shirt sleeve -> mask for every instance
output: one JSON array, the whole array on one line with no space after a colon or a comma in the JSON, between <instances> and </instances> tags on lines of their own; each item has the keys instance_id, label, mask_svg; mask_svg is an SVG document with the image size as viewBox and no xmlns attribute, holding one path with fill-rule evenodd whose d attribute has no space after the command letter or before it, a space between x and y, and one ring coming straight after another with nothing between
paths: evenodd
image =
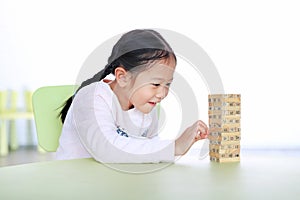
<instances>
[{"instance_id":1,"label":"shirt sleeve","mask_svg":"<svg viewBox=\"0 0 300 200\"><path fill-rule=\"evenodd\" d=\"M80 90L73 102L73 118L76 131L82 144L91 155L95 159L100 162L107 163L147 163L170 162L174 162L175 155L174 157L175 142L172 140L167 140L161 139L158 135L151 138L140 139L122 136L116 133L117 128L114 122L113 116L110 107L100 95L94 95L94 91Z\"/></svg>"}]
</instances>

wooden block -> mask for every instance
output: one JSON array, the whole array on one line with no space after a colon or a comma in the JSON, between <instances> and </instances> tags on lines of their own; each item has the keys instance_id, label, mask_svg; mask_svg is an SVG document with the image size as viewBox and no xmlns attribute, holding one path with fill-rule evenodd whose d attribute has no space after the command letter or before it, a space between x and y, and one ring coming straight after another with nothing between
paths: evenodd
<instances>
[{"instance_id":1,"label":"wooden block","mask_svg":"<svg viewBox=\"0 0 300 200\"><path fill-rule=\"evenodd\" d=\"M209 116L214 115L220 115L224 117L229 117L227 116L233 117L240 116L240 108L238 107L227 107L229 108L221 109L212 109L208 111Z\"/></svg>"},{"instance_id":2,"label":"wooden block","mask_svg":"<svg viewBox=\"0 0 300 200\"><path fill-rule=\"evenodd\" d=\"M226 149L240 149L240 141L231 141L233 142L229 142L226 144L211 144L210 142L209 148L210 150L215 149L223 150Z\"/></svg>"},{"instance_id":3,"label":"wooden block","mask_svg":"<svg viewBox=\"0 0 300 200\"><path fill-rule=\"evenodd\" d=\"M239 109L241 108L240 104L241 105L240 103L232 102L225 102L219 101L221 102L209 102L209 107L208 107L209 109L207 110L219 110L234 109Z\"/></svg>"},{"instance_id":4,"label":"wooden block","mask_svg":"<svg viewBox=\"0 0 300 200\"><path fill-rule=\"evenodd\" d=\"M235 123L229 124L231 123L226 123L218 122L213 120L209 120L209 131L211 132L215 132L213 131L219 130L221 132L235 132L240 131L240 123Z\"/></svg>"},{"instance_id":5,"label":"wooden block","mask_svg":"<svg viewBox=\"0 0 300 200\"><path fill-rule=\"evenodd\" d=\"M211 147L209 153L210 157L221 158L234 158L239 157L240 153L240 148L235 149L229 148L231 149L226 149L212 148L211 150Z\"/></svg>"},{"instance_id":6,"label":"wooden block","mask_svg":"<svg viewBox=\"0 0 300 200\"><path fill-rule=\"evenodd\" d=\"M241 130L240 126L236 124L223 124L215 123L211 123L209 126L209 132L214 132L229 133L240 132Z\"/></svg>"},{"instance_id":7,"label":"wooden block","mask_svg":"<svg viewBox=\"0 0 300 200\"><path fill-rule=\"evenodd\" d=\"M240 161L240 157L230 158L219 158L211 157L210 160L216 162L222 163L235 162L239 162Z\"/></svg>"},{"instance_id":8,"label":"wooden block","mask_svg":"<svg viewBox=\"0 0 300 200\"><path fill-rule=\"evenodd\" d=\"M230 146L231 144L233 148L233 145L239 145L240 144L240 140L236 141L220 141L210 140L209 144L212 145L227 145L229 149L231 146Z\"/></svg>"},{"instance_id":9,"label":"wooden block","mask_svg":"<svg viewBox=\"0 0 300 200\"><path fill-rule=\"evenodd\" d=\"M225 102L240 102L241 96L240 94L213 94L215 95L210 95L208 96L209 102L222 102L220 101Z\"/></svg>"},{"instance_id":10,"label":"wooden block","mask_svg":"<svg viewBox=\"0 0 300 200\"><path fill-rule=\"evenodd\" d=\"M210 149L210 153L209 151L210 156L221 158L219 157L236 157L233 155L238 155L240 154L240 150L239 148L237 149Z\"/></svg>"},{"instance_id":11,"label":"wooden block","mask_svg":"<svg viewBox=\"0 0 300 200\"><path fill-rule=\"evenodd\" d=\"M237 153L233 153L235 154L231 153L227 154L222 154L210 152L210 154L209 152L210 157L219 158L217 159L232 158L236 158L240 157L239 155L241 154Z\"/></svg>"},{"instance_id":12,"label":"wooden block","mask_svg":"<svg viewBox=\"0 0 300 200\"><path fill-rule=\"evenodd\" d=\"M210 94L209 97L212 98L239 98L242 96L239 94Z\"/></svg>"},{"instance_id":13,"label":"wooden block","mask_svg":"<svg viewBox=\"0 0 300 200\"><path fill-rule=\"evenodd\" d=\"M239 132L235 132L233 133L221 133L216 136L216 134L211 134L211 132L208 136L209 141L210 140L222 142L229 141L239 141L240 139L240 134Z\"/></svg>"},{"instance_id":14,"label":"wooden block","mask_svg":"<svg viewBox=\"0 0 300 200\"><path fill-rule=\"evenodd\" d=\"M221 115L215 114L217 115L209 115L209 123L215 123L228 124L239 123L240 126L240 123L241 119L240 115Z\"/></svg>"},{"instance_id":15,"label":"wooden block","mask_svg":"<svg viewBox=\"0 0 300 200\"><path fill-rule=\"evenodd\" d=\"M232 148L228 149L223 149L219 150L219 154L228 154L226 155L230 154L237 155L235 154L240 154L240 148L234 149L230 149ZM229 155L228 157L230 157Z\"/></svg>"}]
</instances>

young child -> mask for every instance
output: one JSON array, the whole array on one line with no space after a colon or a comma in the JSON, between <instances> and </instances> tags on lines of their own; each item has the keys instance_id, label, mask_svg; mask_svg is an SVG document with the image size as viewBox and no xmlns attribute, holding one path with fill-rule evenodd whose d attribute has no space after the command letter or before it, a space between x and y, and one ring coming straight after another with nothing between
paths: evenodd
<instances>
[{"instance_id":1,"label":"young child","mask_svg":"<svg viewBox=\"0 0 300 200\"><path fill-rule=\"evenodd\" d=\"M96 74L90 79L83 82L74 96L69 98L66 103L61 112L61 119L63 123L63 127L59 147L57 151L57 157L60 159L71 159L92 157L100 162L107 163L140 163L173 162L175 156L184 155L193 144L198 140L207 138L208 130L206 124L199 120L185 130L175 141L162 139L158 136L158 116L156 106L159 103L167 96L173 77L176 64L176 57L170 46L157 31L147 30L133 30L123 35L113 47L112 53L105 68ZM114 74L115 80L106 80L105 77L110 74Z\"/></svg>"}]
</instances>

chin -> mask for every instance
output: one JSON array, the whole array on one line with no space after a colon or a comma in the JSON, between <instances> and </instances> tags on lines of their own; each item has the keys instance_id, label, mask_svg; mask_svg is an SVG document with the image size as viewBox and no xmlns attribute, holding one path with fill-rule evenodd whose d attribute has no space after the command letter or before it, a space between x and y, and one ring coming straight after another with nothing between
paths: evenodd
<instances>
[{"instance_id":1,"label":"chin","mask_svg":"<svg viewBox=\"0 0 300 200\"><path fill-rule=\"evenodd\" d=\"M147 111L143 111L139 110L144 114L148 114L153 110Z\"/></svg>"},{"instance_id":2,"label":"chin","mask_svg":"<svg viewBox=\"0 0 300 200\"><path fill-rule=\"evenodd\" d=\"M138 110L144 114L149 114L152 110L154 108L150 109L138 109L137 107Z\"/></svg>"}]
</instances>

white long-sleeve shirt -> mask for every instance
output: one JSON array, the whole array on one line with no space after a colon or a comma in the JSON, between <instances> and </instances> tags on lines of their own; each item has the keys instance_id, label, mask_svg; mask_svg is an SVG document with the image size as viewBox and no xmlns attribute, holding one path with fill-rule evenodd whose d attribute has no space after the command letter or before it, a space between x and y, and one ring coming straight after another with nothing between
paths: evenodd
<instances>
[{"instance_id":1,"label":"white long-sleeve shirt","mask_svg":"<svg viewBox=\"0 0 300 200\"><path fill-rule=\"evenodd\" d=\"M174 141L161 139L158 135L158 121L157 110L155 107L148 115L143 113L134 108L127 111L123 111L116 96L107 83L101 81L89 85L83 88L76 94L66 117L63 127L59 146L56 154L58 159L71 159L92 157L100 162L107 163L141 163L174 162L174 150L175 146Z\"/></svg>"}]
</instances>

